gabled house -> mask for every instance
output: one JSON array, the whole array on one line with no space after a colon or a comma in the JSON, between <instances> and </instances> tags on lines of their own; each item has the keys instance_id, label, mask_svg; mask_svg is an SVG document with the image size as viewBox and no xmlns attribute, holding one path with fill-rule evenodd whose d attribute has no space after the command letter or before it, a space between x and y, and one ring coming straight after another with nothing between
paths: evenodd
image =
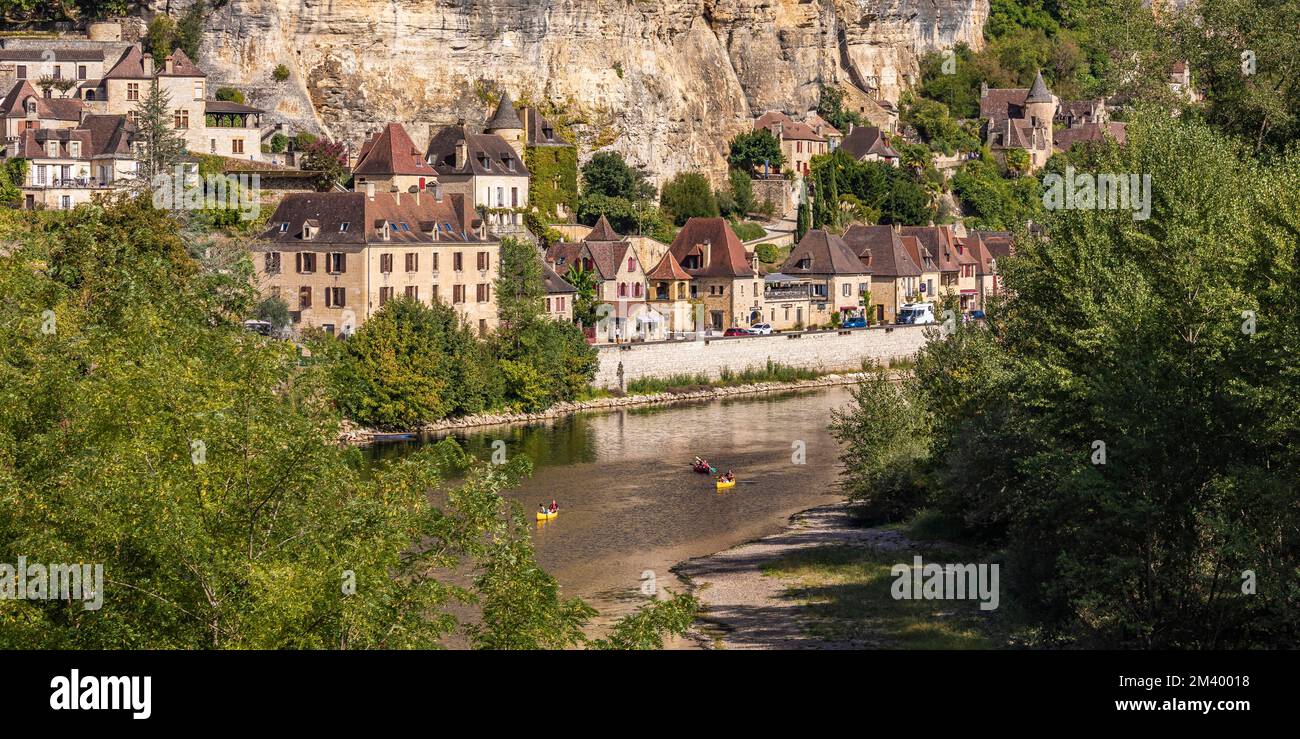
<instances>
[{"instance_id":1,"label":"gabled house","mask_svg":"<svg viewBox=\"0 0 1300 739\"><path fill-rule=\"evenodd\" d=\"M829 143L826 137L815 130L813 126L796 121L782 111L768 111L755 120L754 131L765 129L771 132L779 142L785 161L785 166L794 172L796 178L802 178L810 173L811 157L829 152Z\"/></svg>"},{"instance_id":2,"label":"gabled house","mask_svg":"<svg viewBox=\"0 0 1300 739\"><path fill-rule=\"evenodd\" d=\"M924 272L908 253L897 226L855 224L845 231L842 239L871 272L869 310L875 323L895 323L898 310L905 303L912 302L912 296L919 294Z\"/></svg>"},{"instance_id":3,"label":"gabled house","mask_svg":"<svg viewBox=\"0 0 1300 739\"><path fill-rule=\"evenodd\" d=\"M22 195L21 207L25 209L50 208L69 209L90 201L95 193L134 182L137 176L137 133L134 125L121 115L89 115L75 128L27 129L13 148L13 156L28 160L27 173L21 187Z\"/></svg>"},{"instance_id":4,"label":"gabled house","mask_svg":"<svg viewBox=\"0 0 1300 739\"><path fill-rule=\"evenodd\" d=\"M0 142L0 153L8 152L15 146L25 131L40 129L64 129L73 128L80 124L84 107L78 98L47 97L38 92L31 82L25 79L16 82L0 102L0 116L3 120L3 138Z\"/></svg>"},{"instance_id":5,"label":"gabled house","mask_svg":"<svg viewBox=\"0 0 1300 739\"><path fill-rule=\"evenodd\" d=\"M985 142L1000 161L1005 161L1006 152L1013 149L1023 149L1030 156L1030 172L1039 170L1054 152L1053 141L1053 122L1057 116L1058 100L1046 86L1040 70L1030 88L1011 88L989 89L986 84L981 86L980 117L985 120L983 133Z\"/></svg>"},{"instance_id":6,"label":"gabled house","mask_svg":"<svg viewBox=\"0 0 1300 739\"><path fill-rule=\"evenodd\" d=\"M955 235L950 225L941 226L901 226L899 230L902 237L915 237L933 259L937 268L938 276L937 284L930 288L925 300L937 301L947 295L959 295L961 270Z\"/></svg>"},{"instance_id":7,"label":"gabled house","mask_svg":"<svg viewBox=\"0 0 1300 739\"><path fill-rule=\"evenodd\" d=\"M695 330L696 318L694 314L690 283L693 278L684 270L671 253L664 253L661 259L647 275L649 290L648 302L650 307L665 321L664 331L683 332Z\"/></svg>"},{"instance_id":8,"label":"gabled house","mask_svg":"<svg viewBox=\"0 0 1300 739\"><path fill-rule=\"evenodd\" d=\"M411 192L411 187L421 192L430 187L436 190L437 176L433 168L424 158L403 127L397 123L389 123L383 128L369 136L362 146L353 170L354 190L362 191L372 184L378 192L396 191Z\"/></svg>"},{"instance_id":9,"label":"gabled house","mask_svg":"<svg viewBox=\"0 0 1300 739\"><path fill-rule=\"evenodd\" d=\"M350 334L391 299L404 296L426 303L436 300L452 306L467 324L483 335L497 327L495 283L499 273L500 243L486 229L462 194L439 197L429 193L376 192L371 187L365 192L290 193L280 202L252 250L258 285L264 293L286 301L295 326L320 328L330 333Z\"/></svg>"},{"instance_id":10,"label":"gabled house","mask_svg":"<svg viewBox=\"0 0 1300 739\"><path fill-rule=\"evenodd\" d=\"M810 311L806 326L830 325L834 314L844 318L861 311L866 298L870 295L871 271L841 237L819 229L814 229L807 232L794 248L780 269L780 273L807 284L809 289Z\"/></svg>"},{"instance_id":11,"label":"gabled house","mask_svg":"<svg viewBox=\"0 0 1300 739\"><path fill-rule=\"evenodd\" d=\"M477 133L464 123L444 128L434 133L427 147L425 159L434 169L443 188L448 192L464 193L476 207L486 213L489 226L497 233L527 236L522 216L528 210L530 174L523 157L526 138L525 129L508 94L503 96L495 112L481 133Z\"/></svg>"},{"instance_id":12,"label":"gabled house","mask_svg":"<svg viewBox=\"0 0 1300 739\"><path fill-rule=\"evenodd\" d=\"M692 299L699 299L704 306L706 327L716 330L761 322L763 318L763 283L756 270L756 259L746 250L725 219L718 217L706 218L696 217L688 220L670 245L668 252L691 278L690 287Z\"/></svg>"},{"instance_id":13,"label":"gabled house","mask_svg":"<svg viewBox=\"0 0 1300 739\"><path fill-rule=\"evenodd\" d=\"M576 267L594 273L597 279L595 298L601 305L598 310L602 317L597 329L602 332L596 337L598 341L624 341L641 334L647 327L643 325L647 298L645 271L630 241L614 231L604 216L581 242L552 244L547 250L545 260L563 278Z\"/></svg>"},{"instance_id":14,"label":"gabled house","mask_svg":"<svg viewBox=\"0 0 1300 739\"><path fill-rule=\"evenodd\" d=\"M866 126L855 126L851 124L849 134L844 139L840 147L857 161L877 161L886 163L897 167L901 158L898 152L889 145L886 134L881 128Z\"/></svg>"},{"instance_id":15,"label":"gabled house","mask_svg":"<svg viewBox=\"0 0 1300 739\"><path fill-rule=\"evenodd\" d=\"M965 239L976 262L977 288L979 292L977 309L985 310L991 297L1001 293L1003 289L998 271L998 260L1011 256L1014 252L1013 235L1009 232L981 231L971 231Z\"/></svg>"},{"instance_id":16,"label":"gabled house","mask_svg":"<svg viewBox=\"0 0 1300 739\"><path fill-rule=\"evenodd\" d=\"M573 322L574 301L577 296L577 288L566 281L548 265L543 264L543 279L546 295L545 300L546 314L554 320Z\"/></svg>"}]
</instances>

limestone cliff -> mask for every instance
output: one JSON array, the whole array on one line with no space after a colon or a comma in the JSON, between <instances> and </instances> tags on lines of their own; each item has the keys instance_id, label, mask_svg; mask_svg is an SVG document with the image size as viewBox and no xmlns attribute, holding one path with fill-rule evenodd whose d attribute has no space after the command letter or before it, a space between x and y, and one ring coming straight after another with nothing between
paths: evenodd
<instances>
[{"instance_id":1,"label":"limestone cliff","mask_svg":"<svg viewBox=\"0 0 1300 739\"><path fill-rule=\"evenodd\" d=\"M230 0L209 18L201 61L215 83L234 84L249 92L251 100L297 128L316 128L358 146L366 131L392 119L404 123L418 143L427 140L429 128L463 119L481 123L497 90L504 86L518 100L547 101L569 110L587 155L593 146L611 146L658 178L687 167L721 173L726 140L767 108L801 113L816 105L820 84L846 80L878 86L883 96L893 100L916 74L918 54L963 42L979 46L989 0ZM288 82L275 83L271 71L282 62L293 72Z\"/></svg>"}]
</instances>

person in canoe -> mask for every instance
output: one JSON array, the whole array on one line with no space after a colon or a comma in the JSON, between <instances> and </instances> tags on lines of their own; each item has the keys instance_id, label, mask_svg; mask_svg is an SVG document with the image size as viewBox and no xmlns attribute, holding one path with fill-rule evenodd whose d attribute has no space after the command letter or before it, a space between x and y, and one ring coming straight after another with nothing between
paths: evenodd
<instances>
[{"instance_id":1,"label":"person in canoe","mask_svg":"<svg viewBox=\"0 0 1300 739\"><path fill-rule=\"evenodd\" d=\"M723 482L735 482L735 476L733 470L729 470L718 479Z\"/></svg>"},{"instance_id":2,"label":"person in canoe","mask_svg":"<svg viewBox=\"0 0 1300 739\"><path fill-rule=\"evenodd\" d=\"M557 501L553 499L547 512L552 514L558 512L558 505Z\"/></svg>"},{"instance_id":3,"label":"person in canoe","mask_svg":"<svg viewBox=\"0 0 1300 739\"><path fill-rule=\"evenodd\" d=\"M696 456L692 466L695 471L703 474L708 473L712 473L716 471L708 461Z\"/></svg>"},{"instance_id":4,"label":"person in canoe","mask_svg":"<svg viewBox=\"0 0 1300 739\"><path fill-rule=\"evenodd\" d=\"M547 507L545 503L539 504L539 509L538 514L544 516L549 512Z\"/></svg>"}]
</instances>

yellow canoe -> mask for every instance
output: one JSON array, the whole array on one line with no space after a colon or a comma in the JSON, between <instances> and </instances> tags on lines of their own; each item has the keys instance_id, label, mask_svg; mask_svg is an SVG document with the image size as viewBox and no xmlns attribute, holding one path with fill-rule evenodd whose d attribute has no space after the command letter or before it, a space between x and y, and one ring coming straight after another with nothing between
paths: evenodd
<instances>
[{"instance_id":1,"label":"yellow canoe","mask_svg":"<svg viewBox=\"0 0 1300 739\"><path fill-rule=\"evenodd\" d=\"M734 479L730 481L716 481L716 486L717 490L721 490L730 488L735 486L736 482Z\"/></svg>"},{"instance_id":2,"label":"yellow canoe","mask_svg":"<svg viewBox=\"0 0 1300 739\"><path fill-rule=\"evenodd\" d=\"M536 520L541 521L553 519L558 516L558 511L547 513L536 512Z\"/></svg>"}]
</instances>

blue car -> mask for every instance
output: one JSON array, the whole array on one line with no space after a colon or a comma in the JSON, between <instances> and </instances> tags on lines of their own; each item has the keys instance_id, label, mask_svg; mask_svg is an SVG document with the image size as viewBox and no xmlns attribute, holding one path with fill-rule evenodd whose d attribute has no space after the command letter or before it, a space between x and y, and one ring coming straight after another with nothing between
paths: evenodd
<instances>
[{"instance_id":1,"label":"blue car","mask_svg":"<svg viewBox=\"0 0 1300 739\"><path fill-rule=\"evenodd\" d=\"M847 319L842 323L842 327L847 329L858 328L867 328L867 322L865 317L855 317Z\"/></svg>"}]
</instances>

